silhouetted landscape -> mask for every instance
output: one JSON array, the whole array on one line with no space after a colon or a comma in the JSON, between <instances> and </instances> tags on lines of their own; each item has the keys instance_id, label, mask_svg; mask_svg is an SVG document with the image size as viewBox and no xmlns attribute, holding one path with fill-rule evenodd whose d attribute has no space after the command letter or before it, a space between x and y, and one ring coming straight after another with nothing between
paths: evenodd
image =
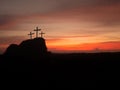
<instances>
[{"instance_id":1,"label":"silhouetted landscape","mask_svg":"<svg viewBox=\"0 0 120 90\"><path fill-rule=\"evenodd\" d=\"M33 84L36 82L42 88L47 88L51 87L56 88L86 88L107 87L113 87L118 86L117 80L118 81L119 81L120 61L120 52L116 52L112 53L108 52L104 53L82 53L60 54L54 53L47 51L46 42L45 44L45 39L41 38L37 38L33 39L25 40L18 45L14 44L12 44L8 47L3 55L0 55L0 61L1 77L1 81L12 83L11 81L16 82L20 82L24 83L28 82Z\"/></svg>"}]
</instances>

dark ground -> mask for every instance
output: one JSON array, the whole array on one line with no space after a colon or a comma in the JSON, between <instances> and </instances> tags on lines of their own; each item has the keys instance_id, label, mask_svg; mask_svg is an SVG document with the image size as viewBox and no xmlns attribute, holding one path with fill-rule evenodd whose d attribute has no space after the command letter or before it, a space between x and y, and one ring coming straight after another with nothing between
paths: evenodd
<instances>
[{"instance_id":1,"label":"dark ground","mask_svg":"<svg viewBox=\"0 0 120 90\"><path fill-rule=\"evenodd\" d=\"M120 80L119 78L120 76L120 52L115 52L117 53L91 53L67 54L49 54L38 56L14 56L7 56L1 55L0 58L0 66L1 74L0 81L4 84L9 83L13 83L13 84L17 83L22 82L21 84L26 83L31 83L32 85L35 84L42 88L50 88L48 87L57 88L95 88L112 87L114 88L119 87L120 83L119 84Z\"/></svg>"}]
</instances>

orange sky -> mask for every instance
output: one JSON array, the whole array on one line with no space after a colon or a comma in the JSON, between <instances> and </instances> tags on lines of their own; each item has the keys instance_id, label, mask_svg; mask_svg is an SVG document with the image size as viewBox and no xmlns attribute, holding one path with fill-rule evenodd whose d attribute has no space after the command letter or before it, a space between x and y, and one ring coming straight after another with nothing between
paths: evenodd
<instances>
[{"instance_id":1,"label":"orange sky","mask_svg":"<svg viewBox=\"0 0 120 90\"><path fill-rule=\"evenodd\" d=\"M102 51L119 51L120 49L120 1L118 0L34 0L26 0L22 1L14 0L0 0L0 49L0 53L3 53L6 48L9 44L14 43L19 44L20 42L29 38L27 35L29 32L34 30L37 25L40 28L46 33L44 37L46 40L48 49L51 51L56 52L70 52L93 51L97 50Z\"/></svg>"}]
</instances>

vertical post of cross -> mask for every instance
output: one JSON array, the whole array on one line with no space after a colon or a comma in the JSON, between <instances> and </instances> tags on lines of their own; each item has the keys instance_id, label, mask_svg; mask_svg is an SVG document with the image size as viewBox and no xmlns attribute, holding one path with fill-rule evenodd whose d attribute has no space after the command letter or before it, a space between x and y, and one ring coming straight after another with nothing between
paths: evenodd
<instances>
[{"instance_id":1,"label":"vertical post of cross","mask_svg":"<svg viewBox=\"0 0 120 90\"><path fill-rule=\"evenodd\" d=\"M35 34L31 32L28 34L30 37L30 39L32 39L32 35Z\"/></svg>"},{"instance_id":2,"label":"vertical post of cross","mask_svg":"<svg viewBox=\"0 0 120 90\"><path fill-rule=\"evenodd\" d=\"M46 34L41 31L41 33L38 33L42 36L40 37L43 38L43 34Z\"/></svg>"},{"instance_id":3,"label":"vertical post of cross","mask_svg":"<svg viewBox=\"0 0 120 90\"><path fill-rule=\"evenodd\" d=\"M36 38L38 38L38 33L41 29L40 30L37 26L36 29L33 30L36 31Z\"/></svg>"}]
</instances>

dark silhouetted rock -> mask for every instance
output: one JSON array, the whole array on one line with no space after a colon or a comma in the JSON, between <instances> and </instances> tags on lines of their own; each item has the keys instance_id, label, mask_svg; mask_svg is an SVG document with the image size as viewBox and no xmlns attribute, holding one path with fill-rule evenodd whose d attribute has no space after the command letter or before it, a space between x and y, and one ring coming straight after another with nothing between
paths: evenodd
<instances>
[{"instance_id":1,"label":"dark silhouetted rock","mask_svg":"<svg viewBox=\"0 0 120 90\"><path fill-rule=\"evenodd\" d=\"M45 41L43 38L34 38L36 39L27 40L22 42L19 46L20 47L20 51L26 53L27 55L27 53L31 54L35 54L36 55L37 54L38 55L47 53L47 49Z\"/></svg>"},{"instance_id":2,"label":"dark silhouetted rock","mask_svg":"<svg viewBox=\"0 0 120 90\"><path fill-rule=\"evenodd\" d=\"M7 51L3 54L13 56L17 54L19 49L19 46L15 44L11 44L6 50Z\"/></svg>"},{"instance_id":3,"label":"dark silhouetted rock","mask_svg":"<svg viewBox=\"0 0 120 90\"><path fill-rule=\"evenodd\" d=\"M34 38L36 39L32 39L26 40L21 43L19 44L21 45L12 44L8 47L5 53L5 55L8 55L13 56L17 55L22 56L20 55L24 56L28 56L32 55L33 56L42 55L47 53L47 49L45 41L45 39L41 38Z\"/></svg>"}]
</instances>

